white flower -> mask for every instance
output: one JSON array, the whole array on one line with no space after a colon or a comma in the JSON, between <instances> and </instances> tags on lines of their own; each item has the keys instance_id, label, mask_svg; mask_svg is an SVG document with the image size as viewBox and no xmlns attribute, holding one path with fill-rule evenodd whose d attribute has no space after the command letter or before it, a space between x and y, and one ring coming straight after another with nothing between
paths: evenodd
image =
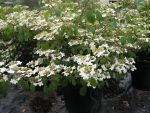
<instances>
[{"instance_id":1,"label":"white flower","mask_svg":"<svg viewBox=\"0 0 150 113\"><path fill-rule=\"evenodd\" d=\"M93 62L97 59L93 56L87 55L76 55L78 56L73 56L74 61L77 62L79 65L83 65L81 64L86 65L93 65L92 61Z\"/></svg>"},{"instance_id":2,"label":"white flower","mask_svg":"<svg viewBox=\"0 0 150 113\"><path fill-rule=\"evenodd\" d=\"M3 66L4 64L4 62L0 62L0 66Z\"/></svg>"},{"instance_id":3,"label":"white flower","mask_svg":"<svg viewBox=\"0 0 150 113\"><path fill-rule=\"evenodd\" d=\"M64 71L62 72L64 76L67 76L73 73L73 71L77 68L75 66L71 67L72 66L66 67L68 66L63 66Z\"/></svg>"},{"instance_id":4,"label":"white flower","mask_svg":"<svg viewBox=\"0 0 150 113\"><path fill-rule=\"evenodd\" d=\"M110 70L114 70L115 68L115 64L113 64L112 66L111 64Z\"/></svg>"},{"instance_id":5,"label":"white flower","mask_svg":"<svg viewBox=\"0 0 150 113\"><path fill-rule=\"evenodd\" d=\"M93 50L94 55L98 56L97 57L103 56L107 56L111 53L108 51L109 47L108 44L104 43L106 44L103 44L97 48Z\"/></svg>"},{"instance_id":6,"label":"white flower","mask_svg":"<svg viewBox=\"0 0 150 113\"><path fill-rule=\"evenodd\" d=\"M93 52L94 51L96 50L96 46L94 42L91 42L90 44L90 48Z\"/></svg>"},{"instance_id":7,"label":"white flower","mask_svg":"<svg viewBox=\"0 0 150 113\"><path fill-rule=\"evenodd\" d=\"M10 83L15 84L19 83L17 82L19 81L15 79L11 79L10 82Z\"/></svg>"},{"instance_id":8,"label":"white flower","mask_svg":"<svg viewBox=\"0 0 150 113\"><path fill-rule=\"evenodd\" d=\"M13 70L8 70L7 72L10 74L14 74L16 72Z\"/></svg>"},{"instance_id":9,"label":"white flower","mask_svg":"<svg viewBox=\"0 0 150 113\"><path fill-rule=\"evenodd\" d=\"M105 65L101 65L101 68L105 71L107 71L108 70Z\"/></svg>"},{"instance_id":10,"label":"white flower","mask_svg":"<svg viewBox=\"0 0 150 113\"><path fill-rule=\"evenodd\" d=\"M118 66L115 68L118 73L120 74L124 73L122 74L125 74L127 73L127 69L123 66Z\"/></svg>"},{"instance_id":11,"label":"white flower","mask_svg":"<svg viewBox=\"0 0 150 113\"><path fill-rule=\"evenodd\" d=\"M134 65L131 69L131 71L135 71L136 69L136 67Z\"/></svg>"},{"instance_id":12,"label":"white flower","mask_svg":"<svg viewBox=\"0 0 150 113\"><path fill-rule=\"evenodd\" d=\"M23 63L19 61L16 62L17 65L21 65Z\"/></svg>"},{"instance_id":13,"label":"white flower","mask_svg":"<svg viewBox=\"0 0 150 113\"><path fill-rule=\"evenodd\" d=\"M0 68L0 72L3 73L7 71L7 69L3 67L4 68Z\"/></svg>"},{"instance_id":14,"label":"white flower","mask_svg":"<svg viewBox=\"0 0 150 113\"><path fill-rule=\"evenodd\" d=\"M7 75L3 75L3 80L6 82L8 80L8 76Z\"/></svg>"},{"instance_id":15,"label":"white flower","mask_svg":"<svg viewBox=\"0 0 150 113\"><path fill-rule=\"evenodd\" d=\"M25 77L31 77L33 75L27 74L26 73Z\"/></svg>"},{"instance_id":16,"label":"white flower","mask_svg":"<svg viewBox=\"0 0 150 113\"><path fill-rule=\"evenodd\" d=\"M40 86L40 87L44 85L43 82L36 82L38 83L33 83L34 86Z\"/></svg>"},{"instance_id":17,"label":"white flower","mask_svg":"<svg viewBox=\"0 0 150 113\"><path fill-rule=\"evenodd\" d=\"M101 46L99 46L95 51L96 56L98 57L103 56L104 52L105 54L105 49Z\"/></svg>"},{"instance_id":18,"label":"white flower","mask_svg":"<svg viewBox=\"0 0 150 113\"><path fill-rule=\"evenodd\" d=\"M3 28L4 30L7 26L7 22L1 19L0 20L0 32Z\"/></svg>"},{"instance_id":19,"label":"white flower","mask_svg":"<svg viewBox=\"0 0 150 113\"><path fill-rule=\"evenodd\" d=\"M78 67L79 75L84 79L89 79L90 78L95 74L96 64L95 65L91 65L82 67Z\"/></svg>"}]
</instances>

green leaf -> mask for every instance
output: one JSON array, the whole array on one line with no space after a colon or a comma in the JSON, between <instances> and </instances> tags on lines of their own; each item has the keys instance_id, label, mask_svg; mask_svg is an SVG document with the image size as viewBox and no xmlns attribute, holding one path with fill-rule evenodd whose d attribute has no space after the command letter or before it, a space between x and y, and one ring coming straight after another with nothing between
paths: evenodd
<instances>
[{"instance_id":1,"label":"green leaf","mask_svg":"<svg viewBox=\"0 0 150 113\"><path fill-rule=\"evenodd\" d=\"M84 86L80 88L80 94L81 96L85 96L87 92L87 88L88 87Z\"/></svg>"},{"instance_id":2,"label":"green leaf","mask_svg":"<svg viewBox=\"0 0 150 113\"><path fill-rule=\"evenodd\" d=\"M28 82L29 81L21 80L20 83L21 87L26 91L29 91L30 90L30 86Z\"/></svg>"},{"instance_id":3,"label":"green leaf","mask_svg":"<svg viewBox=\"0 0 150 113\"><path fill-rule=\"evenodd\" d=\"M78 52L82 55L84 52L85 51L81 50Z\"/></svg>"},{"instance_id":4,"label":"green leaf","mask_svg":"<svg viewBox=\"0 0 150 113\"><path fill-rule=\"evenodd\" d=\"M135 52L134 52L130 50L128 50L128 53L129 57L135 58L136 56Z\"/></svg>"},{"instance_id":5,"label":"green leaf","mask_svg":"<svg viewBox=\"0 0 150 113\"><path fill-rule=\"evenodd\" d=\"M38 44L38 48L39 46L42 50L46 50L50 48L48 47L50 47L48 42L41 42L39 43Z\"/></svg>"},{"instance_id":6,"label":"green leaf","mask_svg":"<svg viewBox=\"0 0 150 113\"><path fill-rule=\"evenodd\" d=\"M77 84L75 78L73 77L71 81L73 86L77 86L75 85Z\"/></svg>"},{"instance_id":7,"label":"green leaf","mask_svg":"<svg viewBox=\"0 0 150 113\"><path fill-rule=\"evenodd\" d=\"M71 50L72 54L77 54L78 53L77 48L76 46L72 47Z\"/></svg>"},{"instance_id":8,"label":"green leaf","mask_svg":"<svg viewBox=\"0 0 150 113\"><path fill-rule=\"evenodd\" d=\"M0 19L5 19L5 14L1 13L0 14Z\"/></svg>"},{"instance_id":9,"label":"green leaf","mask_svg":"<svg viewBox=\"0 0 150 113\"><path fill-rule=\"evenodd\" d=\"M10 41L12 39L14 31L13 26L9 25L8 26L5 30L3 34L3 40L6 41Z\"/></svg>"},{"instance_id":10,"label":"green leaf","mask_svg":"<svg viewBox=\"0 0 150 113\"><path fill-rule=\"evenodd\" d=\"M115 77L115 79L119 81L120 80L124 77L123 76L119 74L116 74Z\"/></svg>"},{"instance_id":11,"label":"green leaf","mask_svg":"<svg viewBox=\"0 0 150 113\"><path fill-rule=\"evenodd\" d=\"M105 83L106 87L110 87L110 85L106 79Z\"/></svg>"},{"instance_id":12,"label":"green leaf","mask_svg":"<svg viewBox=\"0 0 150 113\"><path fill-rule=\"evenodd\" d=\"M127 42L125 37L121 37L120 40L122 45L126 44Z\"/></svg>"},{"instance_id":13,"label":"green leaf","mask_svg":"<svg viewBox=\"0 0 150 113\"><path fill-rule=\"evenodd\" d=\"M34 85L32 84L30 84L30 90L33 94L36 90L36 89Z\"/></svg>"},{"instance_id":14,"label":"green leaf","mask_svg":"<svg viewBox=\"0 0 150 113\"><path fill-rule=\"evenodd\" d=\"M112 20L110 23L110 26L112 30L116 28L117 27L117 23L116 20Z\"/></svg>"},{"instance_id":15,"label":"green leaf","mask_svg":"<svg viewBox=\"0 0 150 113\"><path fill-rule=\"evenodd\" d=\"M94 79L92 78L88 81L90 81L91 86L95 86L96 88L97 84L97 81Z\"/></svg>"},{"instance_id":16,"label":"green leaf","mask_svg":"<svg viewBox=\"0 0 150 113\"><path fill-rule=\"evenodd\" d=\"M55 13L57 17L60 17L61 15L61 10L59 9L55 9Z\"/></svg>"},{"instance_id":17,"label":"green leaf","mask_svg":"<svg viewBox=\"0 0 150 113\"><path fill-rule=\"evenodd\" d=\"M50 84L49 87L50 93L52 93L56 91L57 89L57 83L54 83L54 82Z\"/></svg>"},{"instance_id":18,"label":"green leaf","mask_svg":"<svg viewBox=\"0 0 150 113\"><path fill-rule=\"evenodd\" d=\"M50 92L50 88L46 85L44 85L43 90L44 93L49 93Z\"/></svg>"},{"instance_id":19,"label":"green leaf","mask_svg":"<svg viewBox=\"0 0 150 113\"><path fill-rule=\"evenodd\" d=\"M66 3L71 3L73 1L71 0L61 0Z\"/></svg>"},{"instance_id":20,"label":"green leaf","mask_svg":"<svg viewBox=\"0 0 150 113\"><path fill-rule=\"evenodd\" d=\"M68 80L65 78L63 78L62 82L62 86L65 87L68 85Z\"/></svg>"},{"instance_id":21,"label":"green leaf","mask_svg":"<svg viewBox=\"0 0 150 113\"><path fill-rule=\"evenodd\" d=\"M45 59L47 58L43 59L43 65L47 65L46 66L50 64L50 59Z\"/></svg>"},{"instance_id":22,"label":"green leaf","mask_svg":"<svg viewBox=\"0 0 150 113\"><path fill-rule=\"evenodd\" d=\"M77 35L78 33L78 28L76 27L74 27L74 35Z\"/></svg>"},{"instance_id":23,"label":"green leaf","mask_svg":"<svg viewBox=\"0 0 150 113\"><path fill-rule=\"evenodd\" d=\"M98 84L98 88L100 88L100 89L104 87L105 86L105 82L99 82Z\"/></svg>"},{"instance_id":24,"label":"green leaf","mask_svg":"<svg viewBox=\"0 0 150 113\"><path fill-rule=\"evenodd\" d=\"M96 13L96 18L100 23L103 19L101 12L97 10Z\"/></svg>"},{"instance_id":25,"label":"green leaf","mask_svg":"<svg viewBox=\"0 0 150 113\"><path fill-rule=\"evenodd\" d=\"M92 10L88 10L86 15L87 19L87 21L93 24L94 24L94 23L96 19L94 14Z\"/></svg>"},{"instance_id":26,"label":"green leaf","mask_svg":"<svg viewBox=\"0 0 150 113\"><path fill-rule=\"evenodd\" d=\"M48 20L48 19L50 15L50 11L48 9L44 14L45 19Z\"/></svg>"},{"instance_id":27,"label":"green leaf","mask_svg":"<svg viewBox=\"0 0 150 113\"><path fill-rule=\"evenodd\" d=\"M0 61L4 60L3 59L0 53Z\"/></svg>"},{"instance_id":28,"label":"green leaf","mask_svg":"<svg viewBox=\"0 0 150 113\"><path fill-rule=\"evenodd\" d=\"M94 34L95 34L95 27L93 26L88 26L88 31Z\"/></svg>"},{"instance_id":29,"label":"green leaf","mask_svg":"<svg viewBox=\"0 0 150 113\"><path fill-rule=\"evenodd\" d=\"M6 96L8 88L8 83L6 82L0 82L0 95L5 96Z\"/></svg>"},{"instance_id":30,"label":"green leaf","mask_svg":"<svg viewBox=\"0 0 150 113\"><path fill-rule=\"evenodd\" d=\"M60 80L59 76L61 75L57 74L51 79L51 84L49 86L49 91L52 93L56 91L59 85L59 80Z\"/></svg>"}]
</instances>

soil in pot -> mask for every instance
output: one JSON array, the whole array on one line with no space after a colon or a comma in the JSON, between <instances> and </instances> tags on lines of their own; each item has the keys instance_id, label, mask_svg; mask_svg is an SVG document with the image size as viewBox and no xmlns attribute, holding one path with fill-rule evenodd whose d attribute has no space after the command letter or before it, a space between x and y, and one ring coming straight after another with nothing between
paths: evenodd
<instances>
[{"instance_id":1,"label":"soil in pot","mask_svg":"<svg viewBox=\"0 0 150 113\"><path fill-rule=\"evenodd\" d=\"M87 88L87 92L85 96L81 96L80 93L80 86L77 86L75 87L71 85L66 86L63 90L63 93L66 106L67 109L69 113L100 113L101 107L101 103L102 91L99 89L97 89Z\"/></svg>"}]
</instances>

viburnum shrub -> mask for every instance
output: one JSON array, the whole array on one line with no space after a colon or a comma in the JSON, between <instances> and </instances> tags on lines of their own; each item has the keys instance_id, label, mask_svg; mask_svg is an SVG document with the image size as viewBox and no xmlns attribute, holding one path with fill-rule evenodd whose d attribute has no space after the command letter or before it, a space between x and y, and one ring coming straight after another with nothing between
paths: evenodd
<instances>
[{"instance_id":1,"label":"viburnum shrub","mask_svg":"<svg viewBox=\"0 0 150 113\"><path fill-rule=\"evenodd\" d=\"M36 87L43 87L44 92L55 91L60 86L66 86L68 82L75 86L79 84L81 87L81 94L85 93L86 87L101 88L107 82L106 80L111 78L120 79L129 72L136 70L134 59L136 51L140 50L143 44L149 44L150 41L146 34L149 32L149 14L144 9L138 8L125 7L124 4L118 3L105 5L100 3L99 0L77 0L79 1L66 0L58 1L51 0L42 7L38 9L31 10L26 7L16 6L11 8L11 11L6 11L10 9L5 7L0 7L0 11L4 11L0 15L0 79L1 83L9 82L13 84L19 84L26 90L36 91ZM20 10L16 9L20 8Z\"/></svg>"}]
</instances>

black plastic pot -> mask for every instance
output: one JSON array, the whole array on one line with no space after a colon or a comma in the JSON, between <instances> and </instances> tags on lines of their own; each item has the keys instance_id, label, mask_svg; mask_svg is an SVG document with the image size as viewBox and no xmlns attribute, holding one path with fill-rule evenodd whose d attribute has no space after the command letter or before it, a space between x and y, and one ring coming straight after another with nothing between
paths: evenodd
<instances>
[{"instance_id":1,"label":"black plastic pot","mask_svg":"<svg viewBox=\"0 0 150 113\"><path fill-rule=\"evenodd\" d=\"M69 113L100 113L101 108L101 104L102 92L100 89L95 89L89 88L88 87L87 92L85 96L81 96L79 92L80 92L80 88L79 86L75 87L71 85L68 85L68 86L64 88L63 93L65 101L66 107Z\"/></svg>"},{"instance_id":2,"label":"black plastic pot","mask_svg":"<svg viewBox=\"0 0 150 113\"><path fill-rule=\"evenodd\" d=\"M146 91L150 91L150 61L145 60L147 61L141 60L143 61L138 61L136 62L136 66L137 70L132 73L132 86L137 89Z\"/></svg>"}]
</instances>

